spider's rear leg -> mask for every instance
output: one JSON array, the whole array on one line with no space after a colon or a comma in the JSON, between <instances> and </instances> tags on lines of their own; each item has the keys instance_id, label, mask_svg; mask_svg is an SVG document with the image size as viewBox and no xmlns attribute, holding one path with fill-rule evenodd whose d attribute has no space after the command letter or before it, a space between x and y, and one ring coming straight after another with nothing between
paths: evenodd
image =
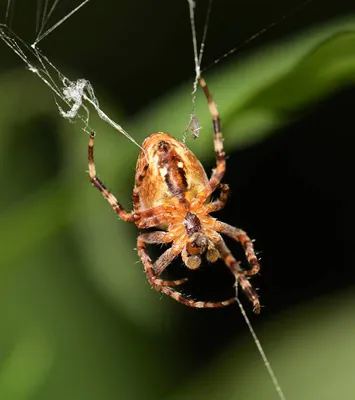
<instances>
[{"instance_id":1,"label":"spider's rear leg","mask_svg":"<svg viewBox=\"0 0 355 400\"><path fill-rule=\"evenodd\" d=\"M260 269L260 265L256 256L252 240L249 237L243 230L234 227L222 222L218 221L216 227L217 231L226 235L234 239L235 240L240 242L244 249L247 260L251 268L250 270L242 270L243 274L247 276L251 276L257 274Z\"/></svg>"},{"instance_id":2,"label":"spider's rear leg","mask_svg":"<svg viewBox=\"0 0 355 400\"><path fill-rule=\"evenodd\" d=\"M135 222L134 213L129 213L125 211L123 207L118 201L116 197L110 192L96 175L96 170L94 160L94 138L95 134L91 132L89 140L88 153L88 158L89 174L91 183L101 192L103 196L110 204L113 209L123 221L128 222Z\"/></svg>"},{"instance_id":3,"label":"spider's rear leg","mask_svg":"<svg viewBox=\"0 0 355 400\"><path fill-rule=\"evenodd\" d=\"M249 281L246 277L243 270L240 267L240 263L234 258L221 236L220 239L216 246L220 253L222 259L234 275L236 279L245 293L249 300L253 303L254 311L255 313L259 314L261 308L258 296Z\"/></svg>"},{"instance_id":4,"label":"spider's rear leg","mask_svg":"<svg viewBox=\"0 0 355 400\"><path fill-rule=\"evenodd\" d=\"M166 232L156 231L157 232L144 233L138 236L137 241L137 248L139 256L141 259L144 266L148 281L156 290L161 291L161 288L165 286L175 286L180 285L186 282L187 278L169 281L158 278L168 265L179 255L180 251L178 251L173 247L171 247L162 254L153 265L146 248L146 243L151 244L163 244L173 242L170 234Z\"/></svg>"}]
</instances>

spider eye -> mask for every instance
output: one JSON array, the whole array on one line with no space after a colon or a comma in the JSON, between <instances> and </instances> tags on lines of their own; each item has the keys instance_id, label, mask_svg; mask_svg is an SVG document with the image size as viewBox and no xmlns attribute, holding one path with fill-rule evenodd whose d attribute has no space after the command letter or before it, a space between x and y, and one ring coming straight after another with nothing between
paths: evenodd
<instances>
[{"instance_id":1,"label":"spider eye","mask_svg":"<svg viewBox=\"0 0 355 400\"><path fill-rule=\"evenodd\" d=\"M192 255L187 258L186 266L190 269L196 269L200 266L201 262L201 257L198 255Z\"/></svg>"}]
</instances>

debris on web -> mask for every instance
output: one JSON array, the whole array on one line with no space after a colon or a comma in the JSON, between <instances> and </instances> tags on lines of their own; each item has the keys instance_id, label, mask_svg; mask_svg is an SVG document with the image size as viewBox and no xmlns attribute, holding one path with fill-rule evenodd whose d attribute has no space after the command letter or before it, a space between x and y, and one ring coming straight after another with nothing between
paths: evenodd
<instances>
[{"instance_id":1,"label":"debris on web","mask_svg":"<svg viewBox=\"0 0 355 400\"><path fill-rule=\"evenodd\" d=\"M193 139L197 139L199 136L199 132L201 128L202 128L196 115L193 111L190 116L190 119L188 124L184 132L183 141L185 143L187 134L190 134Z\"/></svg>"},{"instance_id":2,"label":"debris on web","mask_svg":"<svg viewBox=\"0 0 355 400\"><path fill-rule=\"evenodd\" d=\"M78 120L82 123L84 131L89 133L95 131L89 126L90 112L90 107L94 108L100 118L125 136L139 148L141 147L128 133L125 129L109 117L104 111L100 109L99 102L95 95L93 87L89 81L83 78L75 80L71 80L64 76L55 66L40 50L37 46L38 43L70 17L90 0L84 0L55 24L45 31L44 28L59 1L55 0L51 8L46 1L42 17L37 15L37 37L33 44L29 45L16 34L10 28L6 22L10 21L9 13L11 0L8 0L4 24L0 24L0 37L4 42L25 64L28 70L37 75L51 90L54 94L56 103L61 116L71 122L77 122Z\"/></svg>"},{"instance_id":3,"label":"debris on web","mask_svg":"<svg viewBox=\"0 0 355 400\"><path fill-rule=\"evenodd\" d=\"M70 80L65 79L66 86L62 89L63 95L65 99L68 103L72 104L71 108L67 111L65 111L58 105L59 111L62 117L71 120L75 119L77 115L80 108L83 107L87 114L89 116L89 111L83 103L84 92L86 89L89 93L92 89L91 84L87 80L83 79L79 79L74 82L68 81Z\"/></svg>"}]
</instances>

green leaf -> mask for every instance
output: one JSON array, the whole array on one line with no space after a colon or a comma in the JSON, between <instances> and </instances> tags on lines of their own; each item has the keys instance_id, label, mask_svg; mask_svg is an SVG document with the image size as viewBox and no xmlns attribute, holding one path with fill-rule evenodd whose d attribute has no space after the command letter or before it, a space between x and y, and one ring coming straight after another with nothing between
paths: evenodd
<instances>
[{"instance_id":1,"label":"green leaf","mask_svg":"<svg viewBox=\"0 0 355 400\"><path fill-rule=\"evenodd\" d=\"M10 355L0 367L0 397L15 400L24 400L33 397L38 389L48 376L51 365L53 361L53 345L44 332L38 329L27 330L17 342Z\"/></svg>"},{"instance_id":2,"label":"green leaf","mask_svg":"<svg viewBox=\"0 0 355 400\"><path fill-rule=\"evenodd\" d=\"M216 66L211 74L206 73L206 79L220 113L226 148L249 145L262 138L280 125L291 121L295 112L304 109L312 104L344 86L353 84L355 80L355 57L354 53L355 31L355 20L350 18L334 22L326 26L306 32L290 40L264 48L258 52L231 63L228 67ZM152 105L134 119L128 127L129 131L133 134L144 131L147 135L156 131L168 132L181 139L184 130L189 121L191 106L189 99L191 85L185 85ZM197 116L201 127L199 140L189 141L189 145L200 158L212 154L211 133L211 119L202 91L199 89L197 103Z\"/></svg>"},{"instance_id":3,"label":"green leaf","mask_svg":"<svg viewBox=\"0 0 355 400\"><path fill-rule=\"evenodd\" d=\"M304 57L292 69L264 88L262 88L252 96L240 107L236 107L235 111L241 113L249 109L255 109L266 110L280 116L281 119L287 117L288 113L298 109L303 108L325 95L345 85L355 83L355 56L354 52L355 40L355 31L336 34L323 42Z\"/></svg>"},{"instance_id":4,"label":"green leaf","mask_svg":"<svg viewBox=\"0 0 355 400\"><path fill-rule=\"evenodd\" d=\"M16 262L27 255L31 251L36 250L40 251L40 245L44 243L46 239L50 237L60 229L72 221L73 215L69 215L66 205L66 201L68 198L68 192L61 187L61 182L58 180L44 186L39 190L28 196L24 199L14 204L1 215L2 227L0 231L0 241L2 245L0 264L0 269L8 269ZM13 246L15 242L18 246Z\"/></svg>"},{"instance_id":5,"label":"green leaf","mask_svg":"<svg viewBox=\"0 0 355 400\"><path fill-rule=\"evenodd\" d=\"M50 90L26 69L0 76L0 130L1 134L0 159L10 205L0 211L2 254L2 285L3 326L11 340L14 326L26 333L27 318L45 325L45 332L54 330L65 353L58 352L61 361L53 360L55 373L49 372L49 382L43 398L61 398L62 391L71 391L70 387L61 387L61 376L76 376L77 371L91 378L77 380L77 395L90 395L97 400L105 389L106 398L119 395L124 398L155 396L155 385L167 387L175 372L185 362L180 356L171 356L172 346L163 355L157 350L164 334L172 331L176 303L165 297L159 302L160 295L149 288L134 248L137 229L117 219L105 200L91 187L86 173L88 136L81 131L79 124L71 124L59 118ZM248 145L263 138L276 127L291 120L296 112L308 107L340 88L354 83L354 19L340 21L262 50L241 60L230 60L228 67L218 64L206 78L221 115L227 149ZM314 321L315 311L310 316L311 324L300 330L286 318L268 326L269 340L261 333L261 337L281 382L286 384L286 393L293 393L288 378L297 383L295 398L326 398L321 385L323 375L330 383L332 375L330 369L317 375L310 367L304 375L304 361L312 352L316 343L323 343L317 353L334 347L327 346L330 332L338 346L324 356L315 369L326 365L325 361L340 354L346 362L346 369L338 362L339 379L355 368L341 344L350 339L341 331L331 331L336 312L323 321ZM11 196L14 183L10 172L21 161L7 151L18 122L24 126L38 115L52 116L58 126L63 163L57 175L22 197ZM237 342L213 367L213 371L192 377L194 381L178 398L223 398L220 391L225 390L225 398L250 398L251 390L258 399L275 395L259 357L250 344ZM95 152L98 174L129 210L136 158L140 150L98 119L92 118L91 122L97 132ZM125 123L115 107L106 105L96 89L103 109L115 120L119 121L136 140L141 142L153 131L167 131L181 139L189 119L191 108L191 83L187 83ZM200 158L214 157L210 117L205 99L199 89L196 110L202 129L199 140L187 142ZM37 365L32 375L22 374L23 390L21 396L31 395L44 380L51 360L44 357ZM2 364L3 380L9 385L15 381L18 362L23 363L15 349L15 358ZM35 349L42 337L21 341L18 349ZM342 307L344 311L334 325L342 329L351 310ZM29 163L22 180L38 183ZM296 342L294 354L289 352L291 334L301 336L302 344ZM283 337L274 335L279 329L278 323L286 325ZM38 151L30 154L34 164L42 153ZM308 395L316 383L319 396ZM291 316L301 320L308 310ZM298 360L297 344L305 346ZM285 348L293 361L283 359ZM311 375L307 389L301 385ZM270 346L279 347L278 352L268 351ZM149 360L148 372L142 360ZM148 330L155 331L156 335L147 335ZM169 358L175 360L166 369ZM121 380L116 383L116 371ZM5 341L3 331L0 342Z\"/></svg>"},{"instance_id":6,"label":"green leaf","mask_svg":"<svg viewBox=\"0 0 355 400\"><path fill-rule=\"evenodd\" d=\"M263 323L260 329L256 323L253 325L287 399L300 399L304 400L321 399L327 400L340 399L353 400L355 387L353 376L355 365L354 353L355 349L355 320L351 318L355 304L354 289L345 293L337 293L289 310L288 313L279 314L275 319ZM192 375L189 384L165 400L236 400L240 399L257 400L277 400L278 396L261 358L251 337L248 335L234 343L210 365L201 372Z\"/></svg>"}]
</instances>

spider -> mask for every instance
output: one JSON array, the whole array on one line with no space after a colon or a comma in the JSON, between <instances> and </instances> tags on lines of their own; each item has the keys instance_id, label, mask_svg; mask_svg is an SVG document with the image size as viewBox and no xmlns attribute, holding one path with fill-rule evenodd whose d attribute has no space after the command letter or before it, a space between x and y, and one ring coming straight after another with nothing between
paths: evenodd
<instances>
[{"instance_id":1,"label":"spider","mask_svg":"<svg viewBox=\"0 0 355 400\"><path fill-rule=\"evenodd\" d=\"M260 266L254 251L252 241L244 231L213 218L209 214L218 211L225 206L229 192L229 185L220 183L226 171L226 161L220 124L220 117L205 80L200 76L199 83L207 99L209 110L213 120L214 140L214 147L216 154L216 167L208 179L205 171L198 159L184 144L166 133L159 132L151 134L143 143L137 162L133 195L133 211L128 213L97 176L94 161L94 133L90 134L88 150L89 175L92 185L100 191L120 218L126 222L134 222L139 229L156 228L160 230L139 234L137 241L137 250L144 267L147 278L153 288L190 307L205 308L224 307L236 301L235 297L218 302L194 301L174 288L186 282L188 278L171 281L161 279L160 275L179 254L187 268L194 270L200 266L202 254L211 262L216 262L220 257L235 277L236 281L252 303L255 313L260 313L260 303L257 295L247 278L258 273ZM243 246L250 269L243 270L226 245L221 234L225 234L237 241ZM171 244L170 247L153 263L146 249L146 244ZM221 193L217 200L210 202L211 195L217 188Z\"/></svg>"}]
</instances>

